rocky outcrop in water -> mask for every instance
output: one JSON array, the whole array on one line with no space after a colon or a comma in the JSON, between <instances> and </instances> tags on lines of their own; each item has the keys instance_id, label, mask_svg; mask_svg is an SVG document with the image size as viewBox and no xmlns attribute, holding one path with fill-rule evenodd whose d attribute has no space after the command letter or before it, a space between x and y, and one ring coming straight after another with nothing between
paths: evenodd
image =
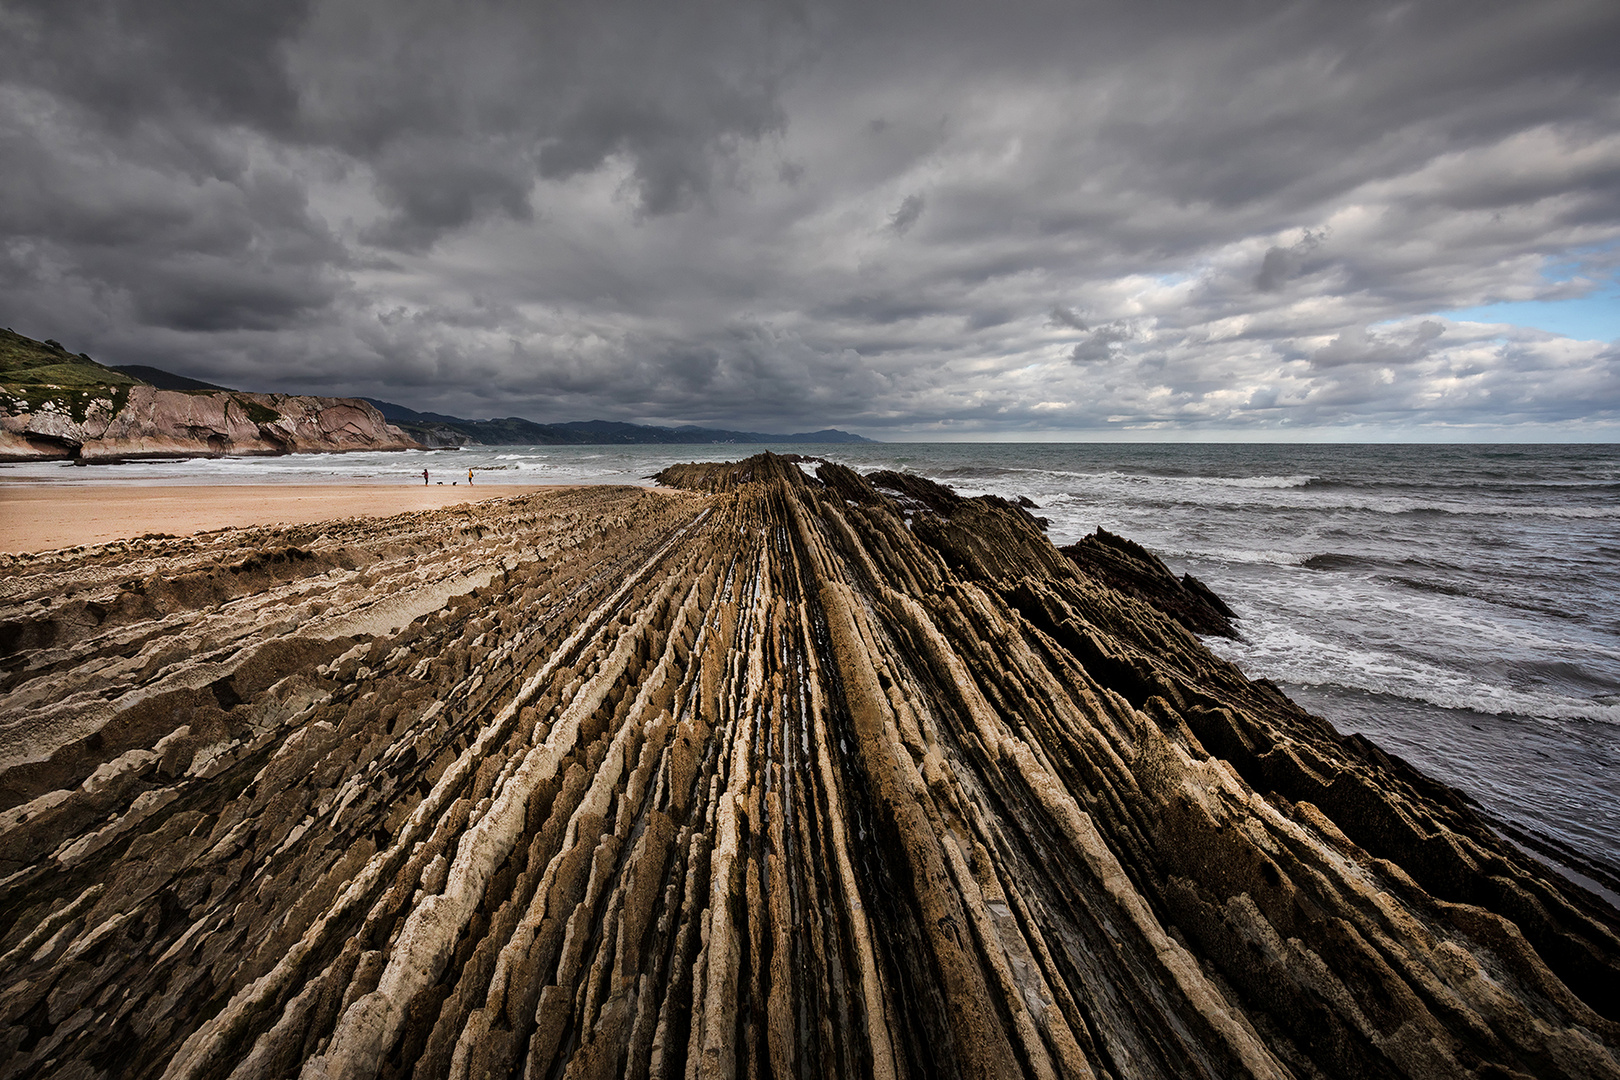
<instances>
[{"instance_id":1,"label":"rocky outcrop in water","mask_svg":"<svg viewBox=\"0 0 1620 1080\"><path fill-rule=\"evenodd\" d=\"M584 488L394 519L142 541L9 560L0 619L0 1054L6 1076L252 1077L1618 1076L1616 915L1494 836L1455 794L1244 678L1158 609L1079 572L1017 507L918 489L907 506L846 469L762 457L734 465L672 467L661 479L686 491Z\"/></svg>"}]
</instances>

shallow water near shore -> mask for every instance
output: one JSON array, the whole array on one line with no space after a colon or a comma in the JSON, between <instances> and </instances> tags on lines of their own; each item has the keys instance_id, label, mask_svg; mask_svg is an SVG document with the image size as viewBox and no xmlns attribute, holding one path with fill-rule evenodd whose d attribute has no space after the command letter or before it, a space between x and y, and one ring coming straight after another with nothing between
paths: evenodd
<instances>
[{"instance_id":1,"label":"shallow water near shore","mask_svg":"<svg viewBox=\"0 0 1620 1080\"><path fill-rule=\"evenodd\" d=\"M1210 639L1210 646L1254 677L1267 677L1345 732L1358 732L1470 795L1492 815L1620 872L1620 574L1620 446L1481 446L1026 444L888 444L821 446L486 447L453 451L146 462L86 468L56 463L0 467L0 481L176 483L419 482L424 467L434 482L465 484L469 467L479 487L511 483L638 483L674 461L734 460L765 449L822 456L854 467L910 470L968 494L1025 495L1040 505L1055 543L1066 544L1101 526L1146 544L1178 572L1191 572L1224 597L1240 617L1241 642Z\"/></svg>"}]
</instances>

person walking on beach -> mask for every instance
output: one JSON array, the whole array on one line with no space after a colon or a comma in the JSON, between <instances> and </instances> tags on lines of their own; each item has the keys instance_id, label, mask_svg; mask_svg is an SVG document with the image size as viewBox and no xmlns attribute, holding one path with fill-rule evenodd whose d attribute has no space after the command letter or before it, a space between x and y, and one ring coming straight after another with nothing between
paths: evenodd
<instances>
[{"instance_id":1,"label":"person walking on beach","mask_svg":"<svg viewBox=\"0 0 1620 1080\"><path fill-rule=\"evenodd\" d=\"M468 478L469 486L473 486L473 470L469 467L468 474Z\"/></svg>"},{"instance_id":2,"label":"person walking on beach","mask_svg":"<svg viewBox=\"0 0 1620 1080\"><path fill-rule=\"evenodd\" d=\"M422 473L424 481L424 486L429 486L429 474L427 469L424 469Z\"/></svg>"}]
</instances>

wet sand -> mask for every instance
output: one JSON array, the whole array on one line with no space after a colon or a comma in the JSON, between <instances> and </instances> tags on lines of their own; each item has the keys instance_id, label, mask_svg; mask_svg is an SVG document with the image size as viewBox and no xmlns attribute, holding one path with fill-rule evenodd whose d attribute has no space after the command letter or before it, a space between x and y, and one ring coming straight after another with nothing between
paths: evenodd
<instances>
[{"instance_id":1,"label":"wet sand","mask_svg":"<svg viewBox=\"0 0 1620 1080\"><path fill-rule=\"evenodd\" d=\"M428 485L392 484L248 485L211 486L199 485L141 486L125 484L0 484L0 553L36 552L157 534L183 536L221 528L274 524L300 524L354 516L379 517L557 489L555 485Z\"/></svg>"}]
</instances>

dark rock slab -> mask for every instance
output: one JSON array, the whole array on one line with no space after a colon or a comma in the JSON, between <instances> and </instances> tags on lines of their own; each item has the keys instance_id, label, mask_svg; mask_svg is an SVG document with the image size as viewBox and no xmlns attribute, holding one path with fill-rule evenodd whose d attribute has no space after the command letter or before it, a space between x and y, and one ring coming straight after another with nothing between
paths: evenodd
<instances>
[{"instance_id":1,"label":"dark rock slab","mask_svg":"<svg viewBox=\"0 0 1620 1080\"><path fill-rule=\"evenodd\" d=\"M1144 601L1172 618L1193 633L1231 638L1240 637L1232 622L1236 616L1221 598L1190 573L1177 579L1158 557L1137 543L1098 527L1096 532L1060 549L1084 574L1116 590Z\"/></svg>"}]
</instances>

